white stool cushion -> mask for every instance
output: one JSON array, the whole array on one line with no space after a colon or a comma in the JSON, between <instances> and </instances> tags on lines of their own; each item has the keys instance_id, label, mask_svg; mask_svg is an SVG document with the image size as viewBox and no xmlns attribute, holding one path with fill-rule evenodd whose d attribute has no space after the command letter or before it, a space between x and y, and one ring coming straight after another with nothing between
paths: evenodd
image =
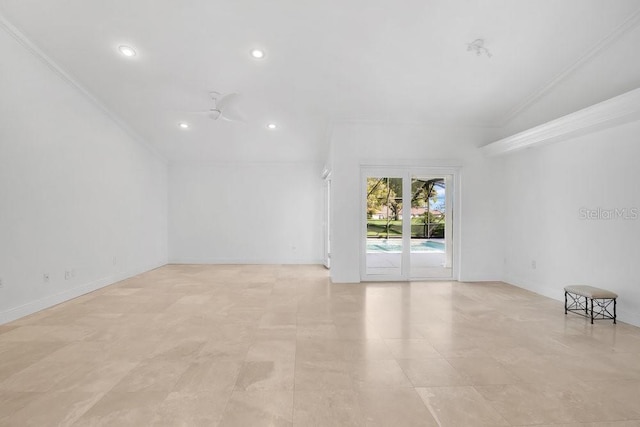
<instances>
[{"instance_id":1,"label":"white stool cushion","mask_svg":"<svg viewBox=\"0 0 640 427\"><path fill-rule=\"evenodd\" d=\"M588 298L601 299L615 299L619 296L616 293L606 290L590 286L582 285L572 285L564 287L564 290L570 293L583 296Z\"/></svg>"}]
</instances>

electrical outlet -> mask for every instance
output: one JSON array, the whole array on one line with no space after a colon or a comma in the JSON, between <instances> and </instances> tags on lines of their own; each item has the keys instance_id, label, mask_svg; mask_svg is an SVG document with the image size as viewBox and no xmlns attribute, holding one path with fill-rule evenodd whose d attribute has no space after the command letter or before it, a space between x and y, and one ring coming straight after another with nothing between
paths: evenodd
<instances>
[{"instance_id":1,"label":"electrical outlet","mask_svg":"<svg viewBox=\"0 0 640 427\"><path fill-rule=\"evenodd\" d=\"M65 270L65 280L70 280L72 276L72 274L71 270Z\"/></svg>"},{"instance_id":2,"label":"electrical outlet","mask_svg":"<svg viewBox=\"0 0 640 427\"><path fill-rule=\"evenodd\" d=\"M50 277L48 273L44 273L43 276L43 282L45 283L49 283L50 281Z\"/></svg>"},{"instance_id":3,"label":"electrical outlet","mask_svg":"<svg viewBox=\"0 0 640 427\"><path fill-rule=\"evenodd\" d=\"M4 287L3 286L3 280L4 279L0 278L0 288Z\"/></svg>"},{"instance_id":4,"label":"electrical outlet","mask_svg":"<svg viewBox=\"0 0 640 427\"><path fill-rule=\"evenodd\" d=\"M537 264L535 260L532 260L531 265L532 269L536 269L537 268Z\"/></svg>"}]
</instances>

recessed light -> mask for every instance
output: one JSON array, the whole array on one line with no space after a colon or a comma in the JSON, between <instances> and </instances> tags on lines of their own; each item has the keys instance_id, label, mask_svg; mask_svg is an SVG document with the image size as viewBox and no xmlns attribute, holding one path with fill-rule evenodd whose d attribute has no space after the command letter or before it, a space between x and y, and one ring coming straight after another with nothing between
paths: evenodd
<instances>
[{"instance_id":1,"label":"recessed light","mask_svg":"<svg viewBox=\"0 0 640 427\"><path fill-rule=\"evenodd\" d=\"M124 45L120 45L118 49L124 56L131 57L136 56L136 51L132 47Z\"/></svg>"},{"instance_id":2,"label":"recessed light","mask_svg":"<svg viewBox=\"0 0 640 427\"><path fill-rule=\"evenodd\" d=\"M184 122L182 122L177 125L182 129L187 129L189 128L189 124Z\"/></svg>"},{"instance_id":3,"label":"recessed light","mask_svg":"<svg viewBox=\"0 0 640 427\"><path fill-rule=\"evenodd\" d=\"M265 54L266 53L262 50L260 49L252 49L250 53L253 58L256 59L260 59L264 58Z\"/></svg>"},{"instance_id":4,"label":"recessed light","mask_svg":"<svg viewBox=\"0 0 640 427\"><path fill-rule=\"evenodd\" d=\"M273 130L277 128L277 125L274 123L269 123L267 126L268 129Z\"/></svg>"}]
</instances>

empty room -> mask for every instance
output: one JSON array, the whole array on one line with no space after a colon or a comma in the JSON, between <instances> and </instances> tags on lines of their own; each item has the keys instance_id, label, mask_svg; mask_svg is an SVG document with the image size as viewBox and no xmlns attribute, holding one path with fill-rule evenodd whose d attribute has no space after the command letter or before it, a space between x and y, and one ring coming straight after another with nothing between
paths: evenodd
<instances>
[{"instance_id":1,"label":"empty room","mask_svg":"<svg viewBox=\"0 0 640 427\"><path fill-rule=\"evenodd\" d=\"M640 427L640 126L640 0L462 0L188 1L0 0L0 426L559 426Z\"/></svg>"}]
</instances>

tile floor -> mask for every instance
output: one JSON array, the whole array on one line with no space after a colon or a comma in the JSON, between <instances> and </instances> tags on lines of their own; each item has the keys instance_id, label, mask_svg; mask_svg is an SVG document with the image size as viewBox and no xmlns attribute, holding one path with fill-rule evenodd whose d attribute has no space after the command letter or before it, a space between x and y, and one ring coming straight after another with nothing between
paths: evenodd
<instances>
[{"instance_id":1,"label":"tile floor","mask_svg":"<svg viewBox=\"0 0 640 427\"><path fill-rule=\"evenodd\" d=\"M412 283L329 284L327 271L318 266L181 266L169 265L0 327L0 426L148 426L530 426L640 426L640 328L601 320L593 326L577 315L564 316L562 303L501 283L416 282Z\"/></svg>"}]
</instances>

